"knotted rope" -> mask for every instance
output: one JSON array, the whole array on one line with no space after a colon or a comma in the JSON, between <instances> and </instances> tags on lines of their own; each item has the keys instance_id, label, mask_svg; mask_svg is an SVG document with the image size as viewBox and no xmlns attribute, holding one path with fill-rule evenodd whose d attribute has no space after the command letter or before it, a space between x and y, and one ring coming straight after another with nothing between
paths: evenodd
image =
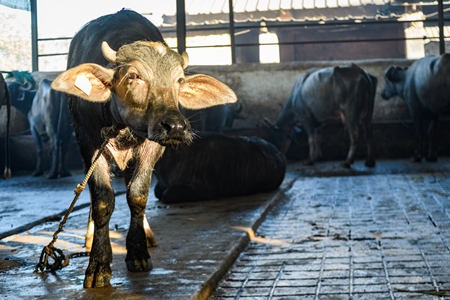
<instances>
[{"instance_id":1,"label":"knotted rope","mask_svg":"<svg viewBox=\"0 0 450 300\"><path fill-rule=\"evenodd\" d=\"M104 141L89 169L82 183L78 184L74 191L75 193L74 198L58 228L53 235L53 239L48 245L44 247L41 253L39 262L36 266L35 271L37 273L45 271L43 270L54 272L65 267L69 264L71 258L76 257L89 256L89 252L77 253L69 255L64 255L63 251L53 246L58 238L58 234L61 232L81 193L84 189L89 179L92 174L99 159L105 149L109 139L113 138L117 135L118 131L115 126L103 128L101 132ZM49 258L53 259L55 263L49 263Z\"/></svg>"}]
</instances>

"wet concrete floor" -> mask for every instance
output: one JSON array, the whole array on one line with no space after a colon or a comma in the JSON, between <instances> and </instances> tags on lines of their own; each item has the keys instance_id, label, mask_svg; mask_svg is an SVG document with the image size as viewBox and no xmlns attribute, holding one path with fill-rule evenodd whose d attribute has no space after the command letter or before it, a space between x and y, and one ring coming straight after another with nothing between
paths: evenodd
<instances>
[{"instance_id":1,"label":"wet concrete floor","mask_svg":"<svg viewBox=\"0 0 450 300\"><path fill-rule=\"evenodd\" d=\"M359 160L350 171L340 168L338 162L319 163L312 167L305 167L300 164L291 164L282 187L272 193L204 202L165 206L158 202L151 193L146 213L159 245L150 249L154 269L147 273L131 273L126 271L124 241L130 219L121 178L114 179L116 206L110 225L114 257L112 287L97 289L83 289L82 284L88 257L73 258L68 266L54 273L33 273L43 247L49 243L62 215L71 203L75 186L83 180L83 174L53 181L27 176L18 176L0 183L0 299L262 299L446 299L450 283L450 158L441 158L438 163L413 164L406 160L379 161L376 168L368 169ZM56 244L65 254L82 252L89 208L89 197L87 189L81 196Z\"/></svg>"}]
</instances>

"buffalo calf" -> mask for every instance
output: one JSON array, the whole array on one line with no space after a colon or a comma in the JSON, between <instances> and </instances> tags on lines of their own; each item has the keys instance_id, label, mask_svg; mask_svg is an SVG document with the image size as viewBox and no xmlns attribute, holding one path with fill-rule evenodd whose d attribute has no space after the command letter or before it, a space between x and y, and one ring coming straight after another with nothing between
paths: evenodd
<instances>
[{"instance_id":1,"label":"buffalo calf","mask_svg":"<svg viewBox=\"0 0 450 300\"><path fill-rule=\"evenodd\" d=\"M192 201L209 200L221 197L231 197L271 191L279 187L284 178L286 169L286 161L284 155L272 144L262 139L255 137L232 137L215 133L199 133L199 137L190 145L184 145L177 147L168 147L160 160L156 163L154 172L158 180L155 189L155 195L164 203L171 203Z\"/></svg>"},{"instance_id":2,"label":"buffalo calf","mask_svg":"<svg viewBox=\"0 0 450 300\"><path fill-rule=\"evenodd\" d=\"M60 74L51 84L54 89L70 94L68 101L73 124L86 173L106 140L107 144L88 182L91 198L91 212L93 228L93 236L88 235L86 246L92 250L84 281L84 288L110 286L112 253L109 235L109 222L115 206L114 192L111 185L110 170L113 162L123 171L127 190L126 195L131 214L129 231L126 240L127 255L125 259L127 268L131 272L148 271L152 266L146 243L152 238L146 222L145 211L154 165L163 153L166 146L180 145L192 141L193 135L189 122L179 111L179 105L192 110L238 101L232 89L213 78L204 74L184 75L189 61L187 53L179 54L167 45L157 27L143 16L133 11L124 9L116 13L100 17L86 24L74 37L70 45L68 57L68 70Z\"/></svg>"}]
</instances>

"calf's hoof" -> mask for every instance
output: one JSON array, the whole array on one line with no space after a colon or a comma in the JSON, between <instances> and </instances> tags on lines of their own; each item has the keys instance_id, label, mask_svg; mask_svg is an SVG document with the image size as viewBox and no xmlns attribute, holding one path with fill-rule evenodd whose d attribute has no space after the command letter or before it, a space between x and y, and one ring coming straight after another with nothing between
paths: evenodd
<instances>
[{"instance_id":1,"label":"calf's hoof","mask_svg":"<svg viewBox=\"0 0 450 300\"><path fill-rule=\"evenodd\" d=\"M139 272L150 271L153 267L151 260L143 259L135 259L133 260L128 260L127 259L126 264L128 271L133 272Z\"/></svg>"},{"instance_id":2,"label":"calf's hoof","mask_svg":"<svg viewBox=\"0 0 450 300\"><path fill-rule=\"evenodd\" d=\"M84 282L84 288L89 288L110 287L110 280L112 276L111 268L110 268L109 264L94 263L89 265L86 271Z\"/></svg>"}]
</instances>

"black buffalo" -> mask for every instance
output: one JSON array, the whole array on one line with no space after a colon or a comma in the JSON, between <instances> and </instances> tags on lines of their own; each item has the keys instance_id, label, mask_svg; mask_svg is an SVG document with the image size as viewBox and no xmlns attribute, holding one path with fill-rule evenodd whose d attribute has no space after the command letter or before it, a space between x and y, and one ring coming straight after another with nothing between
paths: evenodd
<instances>
[{"instance_id":1,"label":"black buffalo","mask_svg":"<svg viewBox=\"0 0 450 300\"><path fill-rule=\"evenodd\" d=\"M114 208L114 193L110 180L110 168L113 160L123 170L127 191L127 200L131 213L130 227L126 240L127 255L125 261L129 271L146 271L152 269L145 231L145 210L153 167L164 151L165 147L192 142L193 136L189 122L179 111L179 105L191 109L199 109L219 104L232 103L237 100L233 91L221 82L202 74L187 76L184 71L188 65L187 53L179 54L168 47L159 31L148 19L133 11L122 10L117 13L100 17L86 24L74 37L70 45L68 59L68 70L59 75L53 82L52 88L70 94L68 102L82 158L87 172L105 140L109 141L88 182L91 198L91 213L94 225L94 231L89 264L86 270L84 287L101 287L110 285L112 253L109 237L109 221Z\"/></svg>"},{"instance_id":2,"label":"black buffalo","mask_svg":"<svg viewBox=\"0 0 450 300\"><path fill-rule=\"evenodd\" d=\"M226 129L232 128L234 120L244 118L239 114L242 110L242 105L239 103L235 103L233 104L229 104L211 107L199 110L189 110L181 107L180 110L183 114L189 121L193 130L200 132L214 132L223 133Z\"/></svg>"},{"instance_id":3,"label":"black buffalo","mask_svg":"<svg viewBox=\"0 0 450 300\"><path fill-rule=\"evenodd\" d=\"M31 108L35 94L38 90L32 89L32 84L24 84L17 81L8 81L7 84L10 92L11 102L11 106L13 106L25 116L26 116Z\"/></svg>"},{"instance_id":4,"label":"black buffalo","mask_svg":"<svg viewBox=\"0 0 450 300\"><path fill-rule=\"evenodd\" d=\"M155 189L155 196L164 203L172 203L192 201L210 200L215 198L241 196L271 191L279 187L284 178L286 169L286 161L284 155L272 144L262 139L255 137L232 137L217 133L199 133L199 137L191 144L177 147L168 147L162 157L155 165L155 174L158 180Z\"/></svg>"},{"instance_id":5,"label":"black buffalo","mask_svg":"<svg viewBox=\"0 0 450 300\"><path fill-rule=\"evenodd\" d=\"M11 107L11 99L8 87L6 83L2 73L0 73L0 109L3 105L3 100L7 101L6 102L7 117L6 124L5 148L5 159L4 178L7 179L11 177L10 156L10 129Z\"/></svg>"},{"instance_id":6,"label":"black buffalo","mask_svg":"<svg viewBox=\"0 0 450 300\"><path fill-rule=\"evenodd\" d=\"M44 174L43 158L44 154L43 142L48 139L51 152L51 166L47 178L52 179L69 176L71 175L65 166L65 156L67 152L69 143L71 139L73 131L71 124L71 118L68 107L66 94L55 90L51 88L51 80L44 79L39 82L38 90L34 98L32 106L28 114L28 118L32 135L36 146L37 157L37 161L33 176L40 176Z\"/></svg>"},{"instance_id":7,"label":"black buffalo","mask_svg":"<svg viewBox=\"0 0 450 300\"><path fill-rule=\"evenodd\" d=\"M341 165L347 168L353 163L361 127L365 135L367 146L367 157L364 165L371 167L376 166L372 146L372 119L377 79L355 64L347 66L340 66L318 69L311 69L299 76L286 103L274 126L281 131L280 140L276 142L283 152L287 151L286 141L297 121L307 134L309 147L309 157L305 162L306 166L314 163L321 155L317 128L325 122L341 120L347 128L350 136L350 148L346 159Z\"/></svg>"},{"instance_id":8,"label":"black buffalo","mask_svg":"<svg viewBox=\"0 0 450 300\"><path fill-rule=\"evenodd\" d=\"M385 72L385 85L381 95L383 99L388 99L397 95L403 99L409 109L414 124L416 144L414 152L411 160L417 162L421 161L423 156L423 133L422 126L425 121L429 121L428 131L429 143L428 152L426 156L427 161L437 161L437 152L435 143L438 118L439 114L448 114L450 111L450 54L444 54L440 56L429 55L416 61L409 67L403 68L392 65L387 68Z\"/></svg>"}]
</instances>

